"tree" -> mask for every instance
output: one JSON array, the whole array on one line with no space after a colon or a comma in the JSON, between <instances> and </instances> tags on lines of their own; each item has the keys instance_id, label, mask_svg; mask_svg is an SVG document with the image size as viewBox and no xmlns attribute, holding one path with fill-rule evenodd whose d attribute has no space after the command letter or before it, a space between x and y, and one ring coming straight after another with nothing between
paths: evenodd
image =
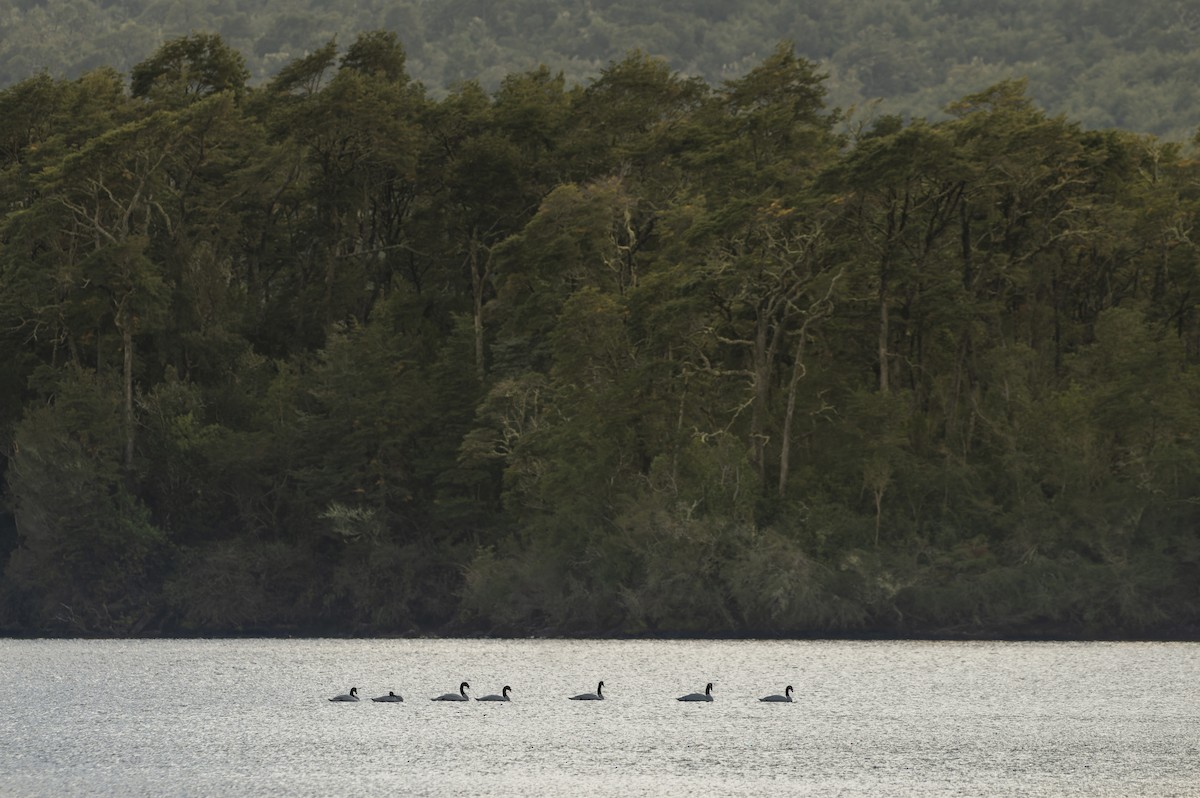
<instances>
[{"instance_id":1,"label":"tree","mask_svg":"<svg viewBox=\"0 0 1200 798\"><path fill-rule=\"evenodd\" d=\"M942 272L940 260L957 256L954 237L968 184L968 175L957 157L950 138L941 131L920 123L890 132L885 124L878 134L866 138L824 177L831 189L842 194L836 199L844 209L843 219L864 266L873 272L864 288L873 284L878 322L877 353L878 390L883 394L892 389L892 342L897 336L893 328L893 308L897 284L924 288L931 274Z\"/></svg>"},{"instance_id":2,"label":"tree","mask_svg":"<svg viewBox=\"0 0 1200 798\"><path fill-rule=\"evenodd\" d=\"M300 98L310 98L324 88L335 65L337 52L336 39L331 39L326 44L307 55L285 66L268 84L268 91L272 93L299 95Z\"/></svg>"},{"instance_id":3,"label":"tree","mask_svg":"<svg viewBox=\"0 0 1200 798\"><path fill-rule=\"evenodd\" d=\"M836 140L829 134L838 114L825 112L823 75L817 72L814 64L797 56L792 45L785 41L760 64L741 78L726 82L715 99L715 111L720 113L716 137L707 140L700 156L719 168L707 185L719 195L752 196L764 191L785 194L802 186L831 154ZM721 160L733 168L722 168Z\"/></svg>"},{"instance_id":4,"label":"tree","mask_svg":"<svg viewBox=\"0 0 1200 798\"><path fill-rule=\"evenodd\" d=\"M138 633L160 610L155 588L162 575L156 560L161 556L164 538L129 485L123 462L124 418L112 383L74 367L59 376L53 401L27 414L16 431L8 488L15 501L15 516L20 545L6 571L19 589L28 592L30 622L40 627L53 626L76 633Z\"/></svg>"},{"instance_id":5,"label":"tree","mask_svg":"<svg viewBox=\"0 0 1200 798\"><path fill-rule=\"evenodd\" d=\"M148 59L134 66L131 72L131 92L134 97L158 98L164 101L187 103L214 93L229 91L238 99L244 93L249 74L241 54L230 48L215 34L195 34L171 40L164 44Z\"/></svg>"},{"instance_id":6,"label":"tree","mask_svg":"<svg viewBox=\"0 0 1200 798\"><path fill-rule=\"evenodd\" d=\"M700 80L685 77L671 70L668 64L641 51L632 51L622 61L610 63L584 91L576 95L574 106L574 131L567 145L571 163L577 169L570 176L576 180L626 171L639 182L656 188L656 195L667 195L677 187L671 171L662 169L670 166L670 157L686 127L688 117L709 92Z\"/></svg>"},{"instance_id":7,"label":"tree","mask_svg":"<svg viewBox=\"0 0 1200 798\"><path fill-rule=\"evenodd\" d=\"M405 69L406 57L395 32L378 30L358 35L341 60L340 68L352 70L374 78L397 83L405 83L408 79Z\"/></svg>"},{"instance_id":8,"label":"tree","mask_svg":"<svg viewBox=\"0 0 1200 798\"><path fill-rule=\"evenodd\" d=\"M315 93L281 97L268 109L267 124L281 156L282 177L271 176L277 187L273 196L265 197L272 238L262 242L264 256L275 259L261 267L275 274L277 285L263 284L257 290L270 292L271 312L287 319L294 329L293 341L319 347L329 325L351 316L365 321L376 301L388 295L395 274L403 274L419 285L424 267L408 239L408 225L417 197L417 161L422 141L416 122L425 102L419 87L410 85L401 69L403 54L393 36L365 34L350 48L335 77ZM281 247L300 256L279 260L272 250ZM326 59L310 64L313 75L324 73Z\"/></svg>"},{"instance_id":9,"label":"tree","mask_svg":"<svg viewBox=\"0 0 1200 798\"><path fill-rule=\"evenodd\" d=\"M62 228L52 234L64 237L64 245L76 260L76 300L91 306L97 328L110 323L120 337L125 428L125 467L132 468L135 433L134 410L134 380L135 336L146 328L161 322L165 304L164 284L159 269L146 255L153 233L174 223L163 204L164 164L184 139L175 117L167 112L157 112L100 136L44 174L44 190L56 207Z\"/></svg>"},{"instance_id":10,"label":"tree","mask_svg":"<svg viewBox=\"0 0 1200 798\"><path fill-rule=\"evenodd\" d=\"M830 313L842 271L830 257L822 216L775 203L760 210L749 225L735 227L710 255L701 280L712 301L704 348L696 353L692 370L718 380L736 379L746 386L727 423L730 427L744 410L749 409L749 424L745 431L760 484L768 485L769 447L776 417L775 397L783 385L786 404L779 450L777 482L781 498L790 474L791 434L799 382L804 373L806 349L819 321Z\"/></svg>"}]
</instances>

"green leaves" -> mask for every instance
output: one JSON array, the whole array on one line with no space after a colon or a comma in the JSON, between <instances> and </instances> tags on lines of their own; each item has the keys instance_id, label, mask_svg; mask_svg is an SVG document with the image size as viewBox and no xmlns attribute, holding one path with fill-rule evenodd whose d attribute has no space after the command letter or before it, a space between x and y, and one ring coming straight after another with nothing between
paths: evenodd
<instances>
[{"instance_id":1,"label":"green leaves","mask_svg":"<svg viewBox=\"0 0 1200 798\"><path fill-rule=\"evenodd\" d=\"M111 633L288 629L813 633L864 630L918 633L1114 628L1157 632L1196 617L1197 508L1200 504L1197 393L1196 165L1180 147L1046 116L1016 81L966 96L942 122L887 117L853 137L838 136L817 67L783 44L741 77L711 87L637 51L580 88L543 68L507 77L494 92L473 81L435 98L408 80L409 58L392 34L374 32L340 52L332 39L261 91L239 88L237 59L212 36L174 41L137 70L134 95L108 70L71 82L38 79L0 93L0 361L8 378L0 392L0 460L15 532L4 545L7 612L30 627Z\"/></svg>"},{"instance_id":2,"label":"green leaves","mask_svg":"<svg viewBox=\"0 0 1200 798\"><path fill-rule=\"evenodd\" d=\"M18 587L35 595L32 623L75 633L127 634L140 628L154 611L156 593L163 577L157 561L165 542L162 532L151 523L148 512L134 493L120 464L122 434L119 395L114 384L73 368L59 375L54 402L28 413L16 430L8 486L15 500L15 518L21 545L7 571Z\"/></svg>"},{"instance_id":3,"label":"green leaves","mask_svg":"<svg viewBox=\"0 0 1200 798\"><path fill-rule=\"evenodd\" d=\"M404 82L408 80L405 71L405 55L395 32L378 30L359 35L349 48L341 61L341 69L349 69L376 78L392 82Z\"/></svg>"},{"instance_id":4,"label":"green leaves","mask_svg":"<svg viewBox=\"0 0 1200 798\"><path fill-rule=\"evenodd\" d=\"M134 97L147 97L171 104L183 103L218 92L229 92L240 98L250 75L241 54L230 48L215 34L194 34L189 36L172 40L163 45L148 59L133 67L131 74L131 92Z\"/></svg>"}]
</instances>

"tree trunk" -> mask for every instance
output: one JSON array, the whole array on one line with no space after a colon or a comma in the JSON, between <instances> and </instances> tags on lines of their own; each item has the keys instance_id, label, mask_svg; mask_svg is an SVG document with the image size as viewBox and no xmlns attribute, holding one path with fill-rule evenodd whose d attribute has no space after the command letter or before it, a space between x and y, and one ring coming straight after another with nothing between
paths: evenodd
<instances>
[{"instance_id":1,"label":"tree trunk","mask_svg":"<svg viewBox=\"0 0 1200 798\"><path fill-rule=\"evenodd\" d=\"M878 343L879 377L879 392L885 394L889 392L889 364L888 345L889 333L888 282L888 265L885 257L880 269L879 306L879 317L880 321Z\"/></svg>"},{"instance_id":2,"label":"tree trunk","mask_svg":"<svg viewBox=\"0 0 1200 798\"><path fill-rule=\"evenodd\" d=\"M133 345L131 323L125 311L118 315L122 318L121 327L123 354L123 415L125 440L123 464L127 473L132 472L135 444L134 414L133 405Z\"/></svg>"},{"instance_id":3,"label":"tree trunk","mask_svg":"<svg viewBox=\"0 0 1200 798\"><path fill-rule=\"evenodd\" d=\"M490 275L491 255L489 250L482 266L480 264L479 252L480 246L477 236L473 235L470 242L468 259L471 273L475 365L478 380L482 382L486 376L482 311L485 287Z\"/></svg>"},{"instance_id":4,"label":"tree trunk","mask_svg":"<svg viewBox=\"0 0 1200 798\"><path fill-rule=\"evenodd\" d=\"M781 438L780 467L778 486L778 495L780 499L784 499L790 470L790 449L798 383L806 372L804 365L804 355L807 337L807 324L801 330L788 389L788 398Z\"/></svg>"},{"instance_id":5,"label":"tree trunk","mask_svg":"<svg viewBox=\"0 0 1200 798\"><path fill-rule=\"evenodd\" d=\"M751 434L755 465L762 488L766 488L766 459L765 455L766 433L766 420L769 408L769 393L771 365L767 341L767 329L769 322L766 313L760 311L754 344L754 395L752 403Z\"/></svg>"},{"instance_id":6,"label":"tree trunk","mask_svg":"<svg viewBox=\"0 0 1200 798\"><path fill-rule=\"evenodd\" d=\"M880 486L873 489L875 510L875 520L874 547L877 549L879 545L881 522L882 501L886 487Z\"/></svg>"}]
</instances>

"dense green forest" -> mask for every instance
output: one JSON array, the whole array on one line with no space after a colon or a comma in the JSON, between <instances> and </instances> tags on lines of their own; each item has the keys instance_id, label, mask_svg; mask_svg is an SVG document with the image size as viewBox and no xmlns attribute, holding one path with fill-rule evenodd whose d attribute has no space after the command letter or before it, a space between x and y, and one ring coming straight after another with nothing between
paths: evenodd
<instances>
[{"instance_id":1,"label":"dense green forest","mask_svg":"<svg viewBox=\"0 0 1200 798\"><path fill-rule=\"evenodd\" d=\"M0 624L11 631L104 634L272 632L392 633L1193 636L1200 634L1200 259L1200 166L1186 145L1046 114L1014 80L959 98L940 122L847 118L826 103L824 74L783 44L737 78L712 85L634 51L582 86L544 68L509 73L493 91L469 81L438 97L413 80L396 34L377 31L319 48L254 88L242 55L213 34L171 40L125 75L104 66L73 80L37 75L0 92L0 468L5 490L0 522Z\"/></svg>"},{"instance_id":2,"label":"dense green forest","mask_svg":"<svg viewBox=\"0 0 1200 798\"><path fill-rule=\"evenodd\" d=\"M607 64L635 48L665 60L672 69L713 84L740 77L769 55L774 41L793 40L798 55L821 64L830 105L935 119L947 103L1005 80L1029 78L1029 96L1053 115L1061 113L1091 129L1118 128L1183 142L1200 126L1200 6L1193 0L1065 0L972 2L968 0L718 0L663 0L657 3L617 0L267 0L0 0L0 86L11 85L43 71L56 78L72 78L106 65L126 73L169 39L202 31L214 31L245 57L253 85L263 84L289 63L315 52L334 36L348 44L360 30L396 30L406 51L409 74L438 96L461 81L478 81L491 92L509 75L546 65L573 85L595 78Z\"/></svg>"}]
</instances>

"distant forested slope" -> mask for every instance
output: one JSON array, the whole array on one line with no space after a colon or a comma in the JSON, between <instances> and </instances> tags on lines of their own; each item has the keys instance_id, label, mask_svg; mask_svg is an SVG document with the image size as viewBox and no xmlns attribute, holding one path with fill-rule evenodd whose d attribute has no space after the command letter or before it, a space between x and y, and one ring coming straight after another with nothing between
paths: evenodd
<instances>
[{"instance_id":1,"label":"distant forested slope","mask_svg":"<svg viewBox=\"0 0 1200 798\"><path fill-rule=\"evenodd\" d=\"M320 48L335 36L346 43L363 30L385 29L397 32L408 54L410 74L437 93L460 81L477 79L491 89L507 74L545 64L580 84L597 76L605 65L637 47L665 60L675 69L713 83L742 75L783 39L794 41L798 54L822 64L831 105L863 107L881 98L879 112L933 117L949 101L1007 78L1028 77L1031 96L1052 113L1063 113L1091 128L1117 127L1179 141L1192 137L1200 123L1200 6L1192 0L1047 0L1035 3L1012 0L866 0L852 3L823 0L664 0L658 3L611 0L368 0L353 3L301 0L5 0L0 3L0 85L9 85L44 69L52 76L73 78L101 64L126 71L168 38L198 31L214 31L245 56L253 81L262 82L293 60Z\"/></svg>"}]
</instances>

